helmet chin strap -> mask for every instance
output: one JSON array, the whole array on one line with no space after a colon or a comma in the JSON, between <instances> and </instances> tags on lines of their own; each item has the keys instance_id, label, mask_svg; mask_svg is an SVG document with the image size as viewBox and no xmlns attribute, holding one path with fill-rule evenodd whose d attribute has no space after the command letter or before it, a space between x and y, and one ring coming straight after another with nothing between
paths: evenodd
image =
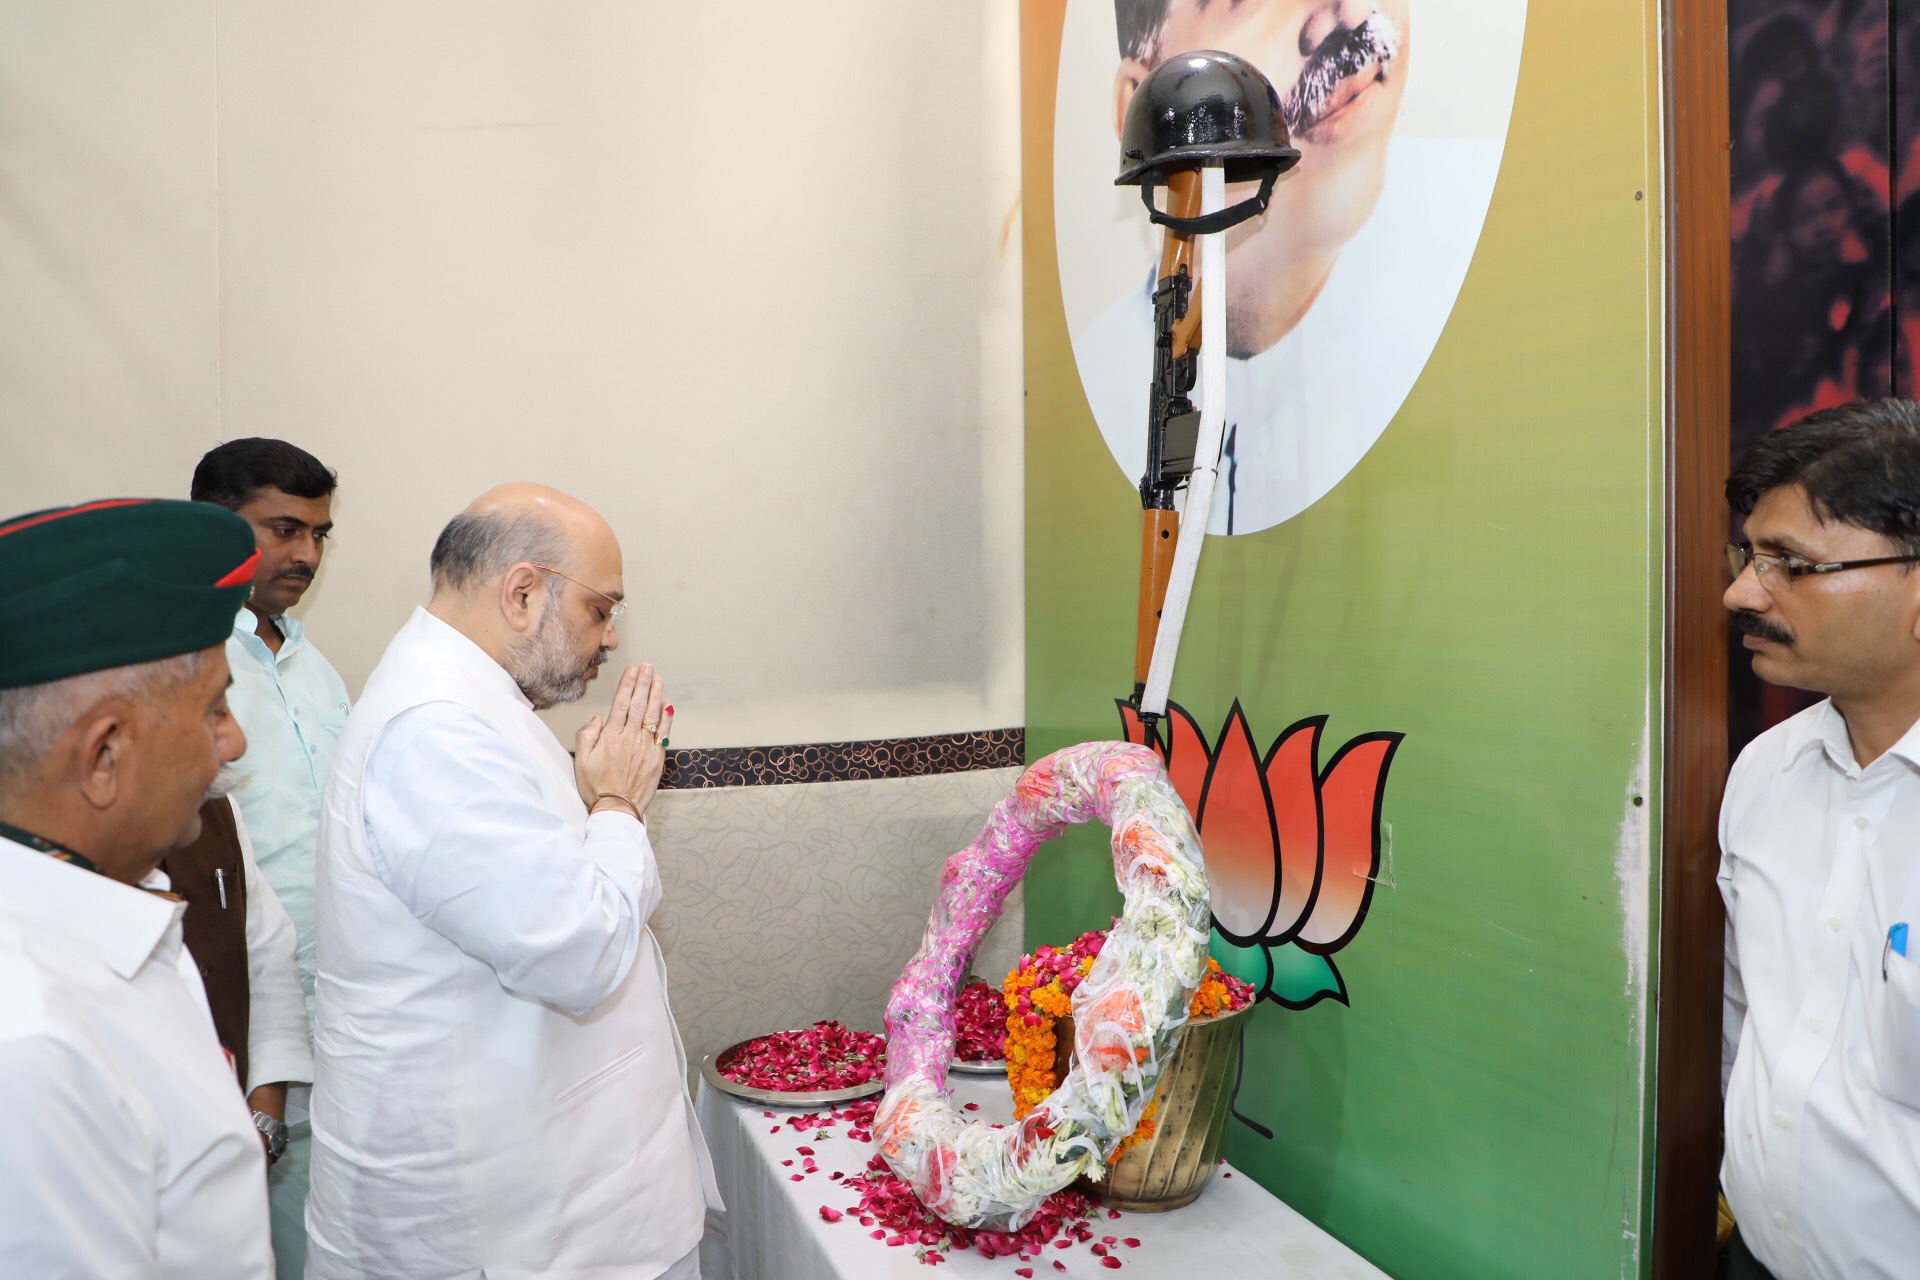
<instances>
[{"instance_id":1,"label":"helmet chin strap","mask_svg":"<svg viewBox=\"0 0 1920 1280\"><path fill-rule=\"evenodd\" d=\"M1153 194L1158 182L1158 176L1149 172L1139 186L1142 200L1148 211L1152 223L1165 226L1183 235L1206 235L1223 231L1265 212L1280 171L1273 167L1264 174L1257 194L1235 205L1195 217L1181 217L1163 212L1156 207Z\"/></svg>"}]
</instances>

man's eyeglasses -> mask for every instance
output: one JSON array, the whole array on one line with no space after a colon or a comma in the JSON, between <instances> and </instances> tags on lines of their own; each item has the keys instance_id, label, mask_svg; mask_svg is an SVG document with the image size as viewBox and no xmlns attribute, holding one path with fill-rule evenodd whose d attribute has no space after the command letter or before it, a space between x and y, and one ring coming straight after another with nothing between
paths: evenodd
<instances>
[{"instance_id":1,"label":"man's eyeglasses","mask_svg":"<svg viewBox=\"0 0 1920 1280\"><path fill-rule=\"evenodd\" d=\"M1756 552L1747 543L1729 543L1725 547L1730 573L1736 580L1750 563L1761 586L1770 591L1789 591L1794 580L1802 576L1827 574L1844 570L1889 564L1920 562L1920 554L1912 554L1828 562L1809 562L1790 556Z\"/></svg>"},{"instance_id":2,"label":"man's eyeglasses","mask_svg":"<svg viewBox=\"0 0 1920 1280\"><path fill-rule=\"evenodd\" d=\"M626 602L615 598L607 593L594 588L552 567L528 562L537 570L554 574L600 597L609 602L608 622L617 623L627 610Z\"/></svg>"}]
</instances>

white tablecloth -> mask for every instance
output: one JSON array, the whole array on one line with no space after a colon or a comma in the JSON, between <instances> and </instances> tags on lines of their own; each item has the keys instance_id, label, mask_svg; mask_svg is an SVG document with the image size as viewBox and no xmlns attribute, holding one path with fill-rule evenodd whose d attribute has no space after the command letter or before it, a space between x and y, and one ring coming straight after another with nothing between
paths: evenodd
<instances>
[{"instance_id":1,"label":"white tablecloth","mask_svg":"<svg viewBox=\"0 0 1920 1280\"><path fill-rule=\"evenodd\" d=\"M798 1131L785 1122L796 1112L746 1103L711 1088L702 1080L697 1105L727 1208L722 1235L736 1280L928 1280L929 1275L954 1280L1016 1280L1015 1267L1032 1266L1036 1280L1062 1276L1052 1261L1063 1261L1067 1276L1130 1276L1137 1280L1240 1280L1246 1276L1283 1280L1388 1280L1381 1272L1227 1164L1195 1203L1170 1213L1101 1215L1093 1223L1096 1240L1107 1235L1140 1240L1140 1248L1115 1247L1123 1266L1115 1273L1081 1243L1065 1250L1049 1246L1034 1263L949 1249L944 1263L931 1269L919 1261L912 1246L889 1248L851 1215L834 1224L820 1218L821 1205L844 1210L860 1198L828 1175L861 1173L875 1149L869 1142L850 1140L844 1120L826 1132ZM1011 1100L1004 1077L954 1076L955 1103L978 1102L977 1117L1000 1124L1011 1120ZM805 1165L798 1147L810 1146L819 1171L793 1180ZM718 1280L720 1250L708 1249L706 1280Z\"/></svg>"}]
</instances>

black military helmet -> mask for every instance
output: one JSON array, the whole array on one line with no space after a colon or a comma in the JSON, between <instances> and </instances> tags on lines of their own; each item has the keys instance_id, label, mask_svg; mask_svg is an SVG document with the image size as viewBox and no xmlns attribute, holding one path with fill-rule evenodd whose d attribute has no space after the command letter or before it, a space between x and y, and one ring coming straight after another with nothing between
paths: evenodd
<instances>
[{"instance_id":1,"label":"black military helmet","mask_svg":"<svg viewBox=\"0 0 1920 1280\"><path fill-rule=\"evenodd\" d=\"M1216 49L1177 54L1158 65L1140 82L1128 106L1121 137L1122 159L1117 185L1139 185L1153 221L1189 235L1220 231L1265 211L1277 176L1296 165L1301 153L1291 145L1278 94L1268 80L1243 57ZM1184 220L1161 212L1154 206L1152 192L1172 170L1198 167L1212 161L1222 161L1227 182L1261 180L1258 195L1211 215Z\"/></svg>"}]
</instances>

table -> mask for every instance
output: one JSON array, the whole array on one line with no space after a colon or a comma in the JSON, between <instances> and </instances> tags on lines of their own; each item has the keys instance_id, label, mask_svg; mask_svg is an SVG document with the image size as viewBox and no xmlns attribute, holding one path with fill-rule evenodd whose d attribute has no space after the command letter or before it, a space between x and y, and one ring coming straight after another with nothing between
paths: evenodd
<instances>
[{"instance_id":1,"label":"table","mask_svg":"<svg viewBox=\"0 0 1920 1280\"><path fill-rule=\"evenodd\" d=\"M740 1101L700 1081L697 1106L728 1212L714 1247L704 1251L708 1280L728 1280L714 1273L722 1256L730 1254L735 1280L927 1280L930 1275L956 1280L1016 1280L1015 1267L1032 1266L1036 1280L1062 1276L1052 1261L1064 1262L1068 1278L1115 1275L1083 1244L1049 1249L1032 1264L950 1249L941 1265L929 1268L910 1246L889 1248L851 1215L834 1224L820 1218L821 1205L843 1210L859 1199L829 1175L861 1173L876 1148L848 1137L844 1121L822 1134L796 1129L786 1121L800 1112ZM1116 1274L1136 1280L1194 1280L1195 1276L1269 1278L1276 1280L1388 1280L1381 1272L1231 1166L1222 1164L1220 1174L1193 1205L1165 1214L1128 1213L1095 1222L1095 1235L1138 1238L1141 1247L1114 1250L1123 1264ZM955 1104L978 1103L976 1116L997 1123L1011 1122L1011 1100L1004 1077L953 1076ZM800 1146L810 1147L819 1171L806 1175Z\"/></svg>"}]
</instances>

